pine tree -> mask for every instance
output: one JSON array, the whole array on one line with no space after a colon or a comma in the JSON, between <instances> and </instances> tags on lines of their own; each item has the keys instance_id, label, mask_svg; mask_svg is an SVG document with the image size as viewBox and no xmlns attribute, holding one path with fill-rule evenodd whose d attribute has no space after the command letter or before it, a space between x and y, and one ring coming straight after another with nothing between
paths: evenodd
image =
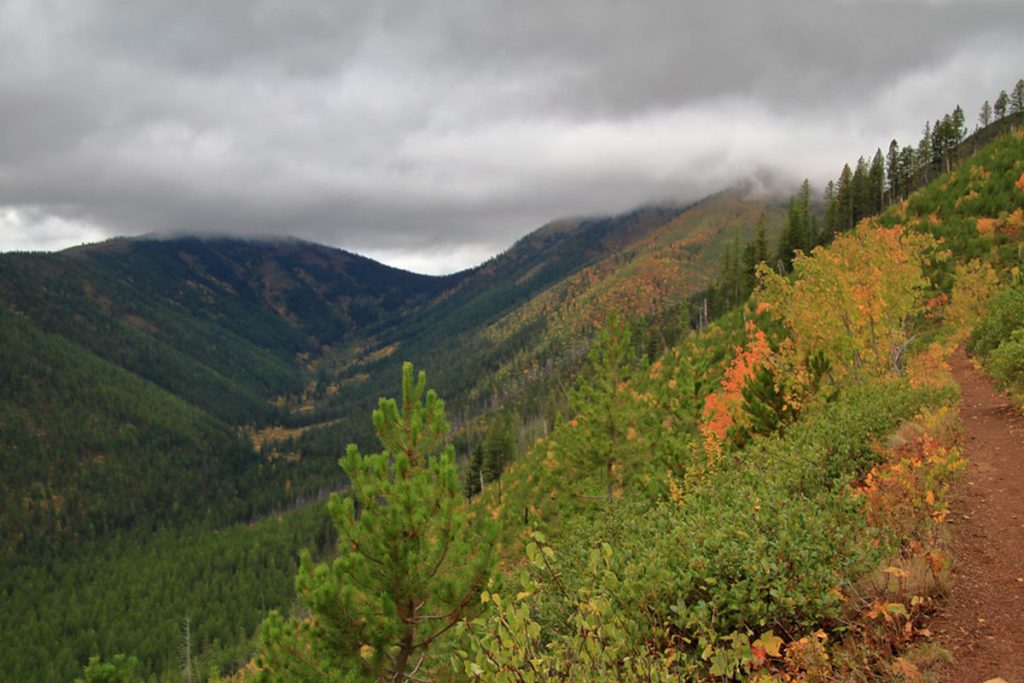
<instances>
[{"instance_id":1,"label":"pine tree","mask_svg":"<svg viewBox=\"0 0 1024 683\"><path fill-rule=\"evenodd\" d=\"M893 203L900 200L903 188L898 186L898 171L899 145L895 138L890 143L886 157L890 202ZM929 134L926 131L926 138Z\"/></svg>"},{"instance_id":2,"label":"pine tree","mask_svg":"<svg viewBox=\"0 0 1024 683\"><path fill-rule=\"evenodd\" d=\"M877 149L873 158L868 172L872 198L871 213L876 213L881 212L884 207L885 181L885 164L881 149Z\"/></svg>"},{"instance_id":3,"label":"pine tree","mask_svg":"<svg viewBox=\"0 0 1024 683\"><path fill-rule=\"evenodd\" d=\"M789 271L795 252L804 249L807 241L806 227L803 213L800 206L799 196L790 197L787 216L787 222L780 237L777 256L777 260L782 263L785 270Z\"/></svg>"},{"instance_id":4,"label":"pine tree","mask_svg":"<svg viewBox=\"0 0 1024 683\"><path fill-rule=\"evenodd\" d=\"M852 181L853 200L852 217L852 224L856 225L860 219L871 214L872 198L872 193L868 171L868 164L862 155L857 162Z\"/></svg>"},{"instance_id":5,"label":"pine tree","mask_svg":"<svg viewBox=\"0 0 1024 683\"><path fill-rule=\"evenodd\" d=\"M821 229L818 217L815 213L809 210L807 216L807 250L808 252L821 243Z\"/></svg>"},{"instance_id":6,"label":"pine tree","mask_svg":"<svg viewBox=\"0 0 1024 683\"><path fill-rule=\"evenodd\" d=\"M631 378L639 363L633 350L628 328L614 314L601 331L589 356L590 368L580 376L578 387L570 393L570 404L576 416L571 457L592 470L603 469L606 500L611 502L616 481L616 469L630 464L643 450L636 438L635 429L646 407L632 400L628 390Z\"/></svg>"},{"instance_id":7,"label":"pine tree","mask_svg":"<svg viewBox=\"0 0 1024 683\"><path fill-rule=\"evenodd\" d=\"M819 244L826 244L830 242L838 230L838 213L839 213L836 189L836 183L830 180L826 186L823 195L825 210L823 231L819 237Z\"/></svg>"},{"instance_id":8,"label":"pine tree","mask_svg":"<svg viewBox=\"0 0 1024 683\"><path fill-rule=\"evenodd\" d=\"M992 123L993 110L991 105L988 100L985 100L980 110L979 114L978 123L979 129L985 128Z\"/></svg>"},{"instance_id":9,"label":"pine tree","mask_svg":"<svg viewBox=\"0 0 1024 683\"><path fill-rule=\"evenodd\" d=\"M1018 80L1013 89L1009 99L1010 111L1013 114L1019 114L1024 113L1024 79Z\"/></svg>"},{"instance_id":10,"label":"pine tree","mask_svg":"<svg viewBox=\"0 0 1024 683\"><path fill-rule=\"evenodd\" d=\"M767 218L766 214L762 212L759 217L758 222L757 229L754 240L754 249L755 259L758 263L766 261L769 257L769 245L767 233Z\"/></svg>"},{"instance_id":11,"label":"pine tree","mask_svg":"<svg viewBox=\"0 0 1024 683\"><path fill-rule=\"evenodd\" d=\"M818 239L816 222L810 211L810 183L806 178L801 185L799 192L791 198L789 205L787 223L780 238L777 258L787 270L790 266L794 255L798 250L808 252L817 244Z\"/></svg>"},{"instance_id":12,"label":"pine tree","mask_svg":"<svg viewBox=\"0 0 1024 683\"><path fill-rule=\"evenodd\" d=\"M476 495L482 491L484 484L484 457L482 444L476 444L476 446L470 450L464 481L464 495L468 498Z\"/></svg>"},{"instance_id":13,"label":"pine tree","mask_svg":"<svg viewBox=\"0 0 1024 683\"><path fill-rule=\"evenodd\" d=\"M955 140L956 135L955 131L954 122L951 116L947 114L941 120L937 122L932 132L932 143L933 153L940 161L943 165L945 172L949 173L951 166L951 156L956 143Z\"/></svg>"},{"instance_id":14,"label":"pine tree","mask_svg":"<svg viewBox=\"0 0 1024 683\"><path fill-rule=\"evenodd\" d=\"M140 663L136 657L117 654L109 661L105 662L98 656L92 656L82 672L82 677L76 678L74 683L140 683L145 680L141 672Z\"/></svg>"},{"instance_id":15,"label":"pine tree","mask_svg":"<svg viewBox=\"0 0 1024 683\"><path fill-rule=\"evenodd\" d=\"M482 445L482 471L485 482L492 482L498 479L515 454L515 447L514 418L510 413L502 412L492 418L488 426L488 430Z\"/></svg>"},{"instance_id":16,"label":"pine tree","mask_svg":"<svg viewBox=\"0 0 1024 683\"><path fill-rule=\"evenodd\" d=\"M754 278L757 262L755 253L756 247L755 243L752 239L744 245L741 257L741 284L744 292L749 292L756 282Z\"/></svg>"},{"instance_id":17,"label":"pine tree","mask_svg":"<svg viewBox=\"0 0 1024 683\"><path fill-rule=\"evenodd\" d=\"M965 115L963 109L957 104L950 118L951 124L951 128L950 132L951 138L951 147L955 148L962 142L966 134L965 119Z\"/></svg>"},{"instance_id":18,"label":"pine tree","mask_svg":"<svg viewBox=\"0 0 1024 683\"><path fill-rule=\"evenodd\" d=\"M817 235L817 227L815 218L811 211L811 189L809 179L805 178L801 186L798 196L798 208L803 229L802 242L800 247L803 251L808 252L815 246Z\"/></svg>"},{"instance_id":19,"label":"pine tree","mask_svg":"<svg viewBox=\"0 0 1024 683\"><path fill-rule=\"evenodd\" d=\"M767 216L763 213L759 216L757 229L754 239L745 245L743 253L743 281L743 291L748 294L752 291L756 283L756 267L762 262L767 261L769 254L769 247L766 228Z\"/></svg>"},{"instance_id":20,"label":"pine tree","mask_svg":"<svg viewBox=\"0 0 1024 683\"><path fill-rule=\"evenodd\" d=\"M838 225L841 231L851 230L854 224L854 208L852 180L852 172L849 165L845 164L842 170L837 183L836 193L838 208Z\"/></svg>"},{"instance_id":21,"label":"pine tree","mask_svg":"<svg viewBox=\"0 0 1024 683\"><path fill-rule=\"evenodd\" d=\"M492 568L493 529L487 529L475 538L469 525L458 484L453 447L444 443L448 429L443 403L432 390L427 391L425 372L414 379L412 364L404 364L402 400L381 399L372 421L384 451L365 456L352 444L339 462L350 478L352 496L332 496L328 507L339 536L338 557L329 563L314 564L308 551L303 553L295 587L311 618L299 621L272 612L260 629L265 648L259 659L263 681L303 681L408 680L424 659L427 649L474 609Z\"/></svg>"},{"instance_id":22,"label":"pine tree","mask_svg":"<svg viewBox=\"0 0 1024 683\"><path fill-rule=\"evenodd\" d=\"M929 182L933 156L933 152L931 142L932 137L931 132L930 123L926 122L922 137L917 148L917 156L922 182L926 183Z\"/></svg>"},{"instance_id":23,"label":"pine tree","mask_svg":"<svg viewBox=\"0 0 1024 683\"><path fill-rule=\"evenodd\" d=\"M1006 116L1009 104L1009 97L1006 91L1002 90L995 101L993 109L995 118L997 121L1002 119Z\"/></svg>"},{"instance_id":24,"label":"pine tree","mask_svg":"<svg viewBox=\"0 0 1024 683\"><path fill-rule=\"evenodd\" d=\"M906 193L909 194L917 165L916 153L913 147L908 145L903 147L900 152L897 171L899 175L901 186L906 188Z\"/></svg>"}]
</instances>

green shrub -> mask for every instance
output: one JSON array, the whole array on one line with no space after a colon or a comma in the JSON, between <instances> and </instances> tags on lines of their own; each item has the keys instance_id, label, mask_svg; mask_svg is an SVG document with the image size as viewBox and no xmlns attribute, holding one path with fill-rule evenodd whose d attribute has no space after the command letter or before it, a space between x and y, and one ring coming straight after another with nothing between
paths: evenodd
<instances>
[{"instance_id":1,"label":"green shrub","mask_svg":"<svg viewBox=\"0 0 1024 683\"><path fill-rule=\"evenodd\" d=\"M990 298L984 314L974 329L967 349L984 359L1009 338L1014 331L1024 327L1024 287L1007 287L998 291Z\"/></svg>"},{"instance_id":2,"label":"green shrub","mask_svg":"<svg viewBox=\"0 0 1024 683\"><path fill-rule=\"evenodd\" d=\"M816 628L839 628L843 591L891 550L867 522L860 499L850 494L850 486L882 459L872 444L924 407L950 398L945 394L911 388L899 382L848 387L835 401L811 409L786 434L757 437L697 481L675 502L616 501L595 512L566 521L550 552L534 545L520 580L524 589L477 624L483 635L468 645L461 666L494 674L533 666L540 677L552 673L595 679L644 679L634 670L609 668L609 651L616 661L643 663L644 672L660 656L664 665L669 652L675 676L743 676L749 666L751 642L775 633L804 634Z\"/></svg>"},{"instance_id":3,"label":"green shrub","mask_svg":"<svg viewBox=\"0 0 1024 683\"><path fill-rule=\"evenodd\" d=\"M1024 326L1011 332L1009 338L1002 343L991 352L988 365L989 369L994 377L1002 388L1024 389Z\"/></svg>"}]
</instances>

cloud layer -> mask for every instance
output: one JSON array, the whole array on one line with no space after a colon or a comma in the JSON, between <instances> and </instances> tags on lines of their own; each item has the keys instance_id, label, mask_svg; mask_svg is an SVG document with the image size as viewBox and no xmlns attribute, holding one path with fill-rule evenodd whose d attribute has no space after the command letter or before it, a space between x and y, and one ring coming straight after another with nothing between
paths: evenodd
<instances>
[{"instance_id":1,"label":"cloud layer","mask_svg":"<svg viewBox=\"0 0 1024 683\"><path fill-rule=\"evenodd\" d=\"M114 4L88 0L7 0L0 10L0 250L56 248L119 234L182 232L242 235L291 235L346 248L419 271L440 272L475 264L553 217L619 211L655 199L692 200L750 175L770 173L792 184L806 175L821 184L843 164L896 138L915 143L925 122L961 104L972 118L981 104L1024 75L1024 9L1017 0L719 0L715 2L440 2L160 1Z\"/></svg>"}]
</instances>

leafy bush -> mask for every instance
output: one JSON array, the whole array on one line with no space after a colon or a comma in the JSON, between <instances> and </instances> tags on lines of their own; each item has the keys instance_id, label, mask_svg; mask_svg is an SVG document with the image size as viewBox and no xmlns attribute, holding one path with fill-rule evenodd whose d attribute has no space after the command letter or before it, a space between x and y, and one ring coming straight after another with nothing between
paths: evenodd
<instances>
[{"instance_id":1,"label":"leafy bush","mask_svg":"<svg viewBox=\"0 0 1024 683\"><path fill-rule=\"evenodd\" d=\"M1008 286L996 292L990 299L983 315L975 326L967 348L980 357L1001 388L1007 389L1016 394L1024 391L1024 288L1017 286Z\"/></svg>"},{"instance_id":2,"label":"leafy bush","mask_svg":"<svg viewBox=\"0 0 1024 683\"><path fill-rule=\"evenodd\" d=\"M1024 327L1024 287L1007 287L995 293L990 299L984 315L976 325L968 346L968 350L982 357L988 356L1016 330Z\"/></svg>"},{"instance_id":3,"label":"leafy bush","mask_svg":"<svg viewBox=\"0 0 1024 683\"><path fill-rule=\"evenodd\" d=\"M497 609L474 624L459 667L470 675L494 677L531 670L539 680L548 675L614 680L655 680L669 669L677 675L747 676L770 651L779 654L774 633L798 634L839 626L845 587L878 563L889 549L865 517L862 498L852 494L853 486L884 457L872 444L926 404L941 402L948 395L895 382L873 382L847 390L831 403L818 406L783 435L757 437L745 448L731 454L679 496L658 503L618 500L598 514L564 524L556 553L541 537L527 547L528 562L518 595L492 600Z\"/></svg>"},{"instance_id":4,"label":"leafy bush","mask_svg":"<svg viewBox=\"0 0 1024 683\"><path fill-rule=\"evenodd\" d=\"M992 351L989 358L989 368L992 374L1002 387L1007 388L1024 389L1024 327L1012 331L1009 338Z\"/></svg>"}]
</instances>

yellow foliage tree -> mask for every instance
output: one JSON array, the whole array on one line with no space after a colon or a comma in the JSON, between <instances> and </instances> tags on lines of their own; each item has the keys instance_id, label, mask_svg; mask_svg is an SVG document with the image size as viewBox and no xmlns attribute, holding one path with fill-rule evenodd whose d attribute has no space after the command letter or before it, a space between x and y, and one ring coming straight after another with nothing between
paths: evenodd
<instances>
[{"instance_id":1,"label":"yellow foliage tree","mask_svg":"<svg viewBox=\"0 0 1024 683\"><path fill-rule=\"evenodd\" d=\"M958 264L955 269L955 277L951 302L946 312L946 319L954 328L954 341L961 341L969 337L973 327L981 317L988 299L1000 285L1000 280L991 265L975 259L965 264Z\"/></svg>"},{"instance_id":2,"label":"yellow foliage tree","mask_svg":"<svg viewBox=\"0 0 1024 683\"><path fill-rule=\"evenodd\" d=\"M824 353L831 363L836 378L880 375L899 370L900 357L909 340L905 324L917 307L922 293L929 284L921 268L937 244L926 234L906 231L902 226L884 228L863 220L855 231L840 236L828 247L818 247L809 255L799 253L793 261L793 278L783 278L762 264L759 270L759 297L766 308L788 328L792 341L791 349L800 364L816 354Z\"/></svg>"}]
</instances>

